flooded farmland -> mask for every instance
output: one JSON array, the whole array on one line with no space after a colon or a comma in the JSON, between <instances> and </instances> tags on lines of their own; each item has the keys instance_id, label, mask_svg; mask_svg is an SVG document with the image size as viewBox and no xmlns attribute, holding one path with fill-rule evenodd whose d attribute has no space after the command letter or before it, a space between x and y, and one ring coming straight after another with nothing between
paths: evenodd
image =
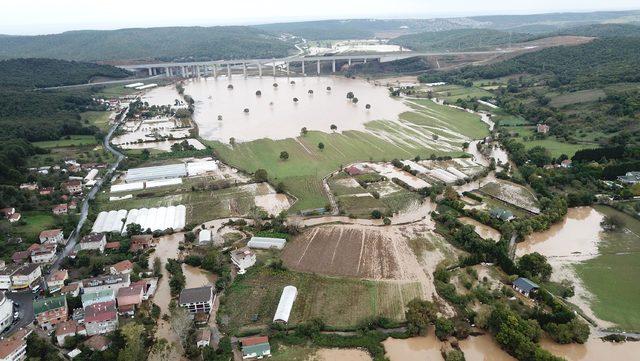
<instances>
[{"instance_id":1,"label":"flooded farmland","mask_svg":"<svg viewBox=\"0 0 640 361\"><path fill-rule=\"evenodd\" d=\"M547 338L542 338L539 344L554 355L563 357L569 361L590 361L613 360L637 360L640 354L640 342L630 342L618 343L606 342L596 338L590 338L584 345L576 344L570 344L564 345L558 344Z\"/></svg>"},{"instance_id":2,"label":"flooded farmland","mask_svg":"<svg viewBox=\"0 0 640 361\"><path fill-rule=\"evenodd\" d=\"M474 226L477 234L484 239L492 239L496 241L500 240L501 236L500 232L493 228L483 224L471 218L467 217L463 217L458 220L465 224Z\"/></svg>"},{"instance_id":3,"label":"flooded farmland","mask_svg":"<svg viewBox=\"0 0 640 361\"><path fill-rule=\"evenodd\" d=\"M335 77L304 77L286 78L233 76L230 80L225 77L192 80L187 83L185 92L193 97L196 102L195 120L199 127L200 136L206 139L228 142L232 136L238 141L249 141L262 138L279 139L298 136L302 127L329 132L332 124L337 125L338 131L351 130L364 130L364 123L374 120L388 119L393 120L397 119L399 114L410 109L400 101L390 97L386 88L376 86L365 81ZM152 90L148 95L151 100L164 101L175 97L175 87L171 86ZM346 98L347 92L352 92L359 101L356 105ZM365 104L371 104L371 109L365 109ZM164 90L168 94L158 94ZM255 95L258 90L262 95ZM227 87L232 84L233 90Z\"/></svg>"}]
</instances>

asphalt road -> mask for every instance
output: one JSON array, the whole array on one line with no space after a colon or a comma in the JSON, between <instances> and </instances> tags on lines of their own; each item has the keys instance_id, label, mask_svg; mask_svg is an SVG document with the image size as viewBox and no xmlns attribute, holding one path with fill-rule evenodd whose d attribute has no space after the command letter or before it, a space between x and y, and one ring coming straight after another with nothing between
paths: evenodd
<instances>
[{"instance_id":1,"label":"asphalt road","mask_svg":"<svg viewBox=\"0 0 640 361\"><path fill-rule=\"evenodd\" d=\"M18 307L17 309L14 307L15 310L19 312L19 321L12 324L10 328L6 331L8 335L12 333L18 329L24 327L33 323L35 317L33 309L33 301L36 295L30 291L23 291L14 293L8 292L5 293L5 296L13 301Z\"/></svg>"}]
</instances>

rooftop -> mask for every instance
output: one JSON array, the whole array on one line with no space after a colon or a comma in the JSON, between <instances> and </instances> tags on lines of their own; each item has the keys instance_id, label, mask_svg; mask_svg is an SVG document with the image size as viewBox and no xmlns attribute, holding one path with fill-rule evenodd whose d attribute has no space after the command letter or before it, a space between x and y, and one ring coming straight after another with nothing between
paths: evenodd
<instances>
[{"instance_id":1,"label":"rooftop","mask_svg":"<svg viewBox=\"0 0 640 361\"><path fill-rule=\"evenodd\" d=\"M268 343L269 341L268 337L266 336L252 336L250 337L246 337L239 340L241 342L242 346L250 346L263 343Z\"/></svg>"},{"instance_id":2,"label":"rooftop","mask_svg":"<svg viewBox=\"0 0 640 361\"><path fill-rule=\"evenodd\" d=\"M138 285L134 285L127 287L123 287L118 290L117 296L118 298L143 294L144 292L144 286L137 284Z\"/></svg>"},{"instance_id":3,"label":"rooftop","mask_svg":"<svg viewBox=\"0 0 640 361\"><path fill-rule=\"evenodd\" d=\"M82 280L83 287L95 287L107 284L125 283L129 282L129 277L128 273L123 275L105 275L87 279Z\"/></svg>"},{"instance_id":4,"label":"rooftop","mask_svg":"<svg viewBox=\"0 0 640 361\"><path fill-rule=\"evenodd\" d=\"M104 336L100 335L96 335L91 337L84 342L85 346L90 349L96 351L101 351L105 349L111 344L111 340L108 338Z\"/></svg>"},{"instance_id":5,"label":"rooftop","mask_svg":"<svg viewBox=\"0 0 640 361\"><path fill-rule=\"evenodd\" d=\"M41 267L37 264L28 264L23 266L15 272L15 275L21 276L25 276L30 275L35 271Z\"/></svg>"},{"instance_id":6,"label":"rooftop","mask_svg":"<svg viewBox=\"0 0 640 361\"><path fill-rule=\"evenodd\" d=\"M50 275L49 282L63 281L68 278L68 271L64 269L62 270L55 271L51 276Z\"/></svg>"},{"instance_id":7,"label":"rooftop","mask_svg":"<svg viewBox=\"0 0 640 361\"><path fill-rule=\"evenodd\" d=\"M113 299L114 299L114 291L109 289L105 290L103 290L95 292L89 292L82 294L81 299L84 304L88 301L93 301L106 298Z\"/></svg>"},{"instance_id":8,"label":"rooftop","mask_svg":"<svg viewBox=\"0 0 640 361\"><path fill-rule=\"evenodd\" d=\"M66 300L65 296L55 296L57 297L52 297L33 301L33 306L34 314L38 315L38 314L55 309L65 307L67 306Z\"/></svg>"},{"instance_id":9,"label":"rooftop","mask_svg":"<svg viewBox=\"0 0 640 361\"><path fill-rule=\"evenodd\" d=\"M532 290L540 288L537 284L526 278L522 277L517 279L513 282L514 287L515 286L524 292L529 292Z\"/></svg>"},{"instance_id":10,"label":"rooftop","mask_svg":"<svg viewBox=\"0 0 640 361\"><path fill-rule=\"evenodd\" d=\"M83 237L80 242L83 243L101 242L104 237L104 234L100 233L92 233L94 234L90 234Z\"/></svg>"},{"instance_id":11,"label":"rooftop","mask_svg":"<svg viewBox=\"0 0 640 361\"><path fill-rule=\"evenodd\" d=\"M198 303L208 302L212 300L214 291L212 286L203 286L205 287L191 288L182 290L179 297L179 304L183 304Z\"/></svg>"},{"instance_id":12,"label":"rooftop","mask_svg":"<svg viewBox=\"0 0 640 361\"><path fill-rule=\"evenodd\" d=\"M85 322L103 322L108 320L112 320L117 318L116 306L116 301L107 301L98 303L85 307L85 316L84 318Z\"/></svg>"},{"instance_id":13,"label":"rooftop","mask_svg":"<svg viewBox=\"0 0 640 361\"><path fill-rule=\"evenodd\" d=\"M50 230L45 230L40 233L40 238L49 238L58 236L61 232L62 234L62 229L52 229Z\"/></svg>"},{"instance_id":14,"label":"rooftop","mask_svg":"<svg viewBox=\"0 0 640 361\"><path fill-rule=\"evenodd\" d=\"M127 260L123 260L123 261L117 263L111 266L117 273L121 273L124 272L133 268L133 264L131 261Z\"/></svg>"}]
</instances>

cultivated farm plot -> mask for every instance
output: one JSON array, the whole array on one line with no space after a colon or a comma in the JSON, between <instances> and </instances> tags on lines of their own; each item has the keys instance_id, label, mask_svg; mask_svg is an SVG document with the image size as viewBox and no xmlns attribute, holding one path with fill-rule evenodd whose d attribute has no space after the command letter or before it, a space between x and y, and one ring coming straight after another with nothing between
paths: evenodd
<instances>
[{"instance_id":1,"label":"cultivated farm plot","mask_svg":"<svg viewBox=\"0 0 640 361\"><path fill-rule=\"evenodd\" d=\"M588 90L583 90L572 92L556 95L551 97L550 105L558 108L569 105L583 103L595 102L606 97L605 92L601 89L586 89Z\"/></svg>"},{"instance_id":2,"label":"cultivated farm plot","mask_svg":"<svg viewBox=\"0 0 640 361\"><path fill-rule=\"evenodd\" d=\"M515 206L536 214L540 212L537 199L531 191L525 187L514 183L502 180L498 180L493 182L488 183L479 189L481 193L492 197L504 202Z\"/></svg>"},{"instance_id":3,"label":"cultivated farm plot","mask_svg":"<svg viewBox=\"0 0 640 361\"><path fill-rule=\"evenodd\" d=\"M282 258L287 267L294 270L336 276L343 276L377 280L415 280L419 278L419 272L422 272L411 250L404 239L389 236L374 228L370 228L350 226L327 226L315 228L306 232L301 236L288 243L283 252Z\"/></svg>"}]
</instances>

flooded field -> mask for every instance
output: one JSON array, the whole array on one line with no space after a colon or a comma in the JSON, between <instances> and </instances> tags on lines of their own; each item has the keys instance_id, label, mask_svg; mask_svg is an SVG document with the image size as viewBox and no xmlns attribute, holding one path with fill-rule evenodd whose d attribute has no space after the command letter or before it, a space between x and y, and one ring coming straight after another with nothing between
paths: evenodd
<instances>
[{"instance_id":1,"label":"flooded field","mask_svg":"<svg viewBox=\"0 0 640 361\"><path fill-rule=\"evenodd\" d=\"M319 349L308 361L332 361L336 360L343 361L368 361L372 360L371 356L367 352L363 350L357 349Z\"/></svg>"},{"instance_id":2,"label":"flooded field","mask_svg":"<svg viewBox=\"0 0 640 361\"><path fill-rule=\"evenodd\" d=\"M500 240L501 236L499 231L491 227L485 225L471 218L467 217L463 217L458 219L460 221L465 224L474 226L476 232L484 239L492 239L496 241Z\"/></svg>"},{"instance_id":3,"label":"flooded field","mask_svg":"<svg viewBox=\"0 0 640 361\"><path fill-rule=\"evenodd\" d=\"M206 139L227 142L233 137L238 141L249 141L262 138L279 139L298 136L302 127L329 132L332 124L337 125L338 131L351 130L364 130L364 122L383 119L396 120L399 114L410 109L400 101L390 98L387 88L377 87L364 81L335 77L280 78L266 77L248 77L236 76L229 79L224 77L193 80L186 83L186 92L196 100L196 110L194 117L199 127L200 136ZM176 92L173 86L153 90L148 95L152 101L163 101L175 97ZM359 101L356 105L346 98L347 92L352 92ZM371 104L371 109L365 109L365 104ZM262 95L255 95L259 89ZM299 102L294 102L292 98L297 98ZM167 94L159 94L164 90Z\"/></svg>"},{"instance_id":4,"label":"flooded field","mask_svg":"<svg viewBox=\"0 0 640 361\"><path fill-rule=\"evenodd\" d=\"M399 339L389 338L382 343L385 349L386 355L391 361L420 360L434 360L442 361L443 359L440 351L443 344L436 338L433 330L430 329L427 336L421 337L415 337L404 339Z\"/></svg>"},{"instance_id":5,"label":"flooded field","mask_svg":"<svg viewBox=\"0 0 640 361\"><path fill-rule=\"evenodd\" d=\"M490 335L482 335L480 336L470 337L459 342L460 349L464 352L465 358L466 361L515 361L516 359L500 348Z\"/></svg>"},{"instance_id":6,"label":"flooded field","mask_svg":"<svg viewBox=\"0 0 640 361\"><path fill-rule=\"evenodd\" d=\"M584 345L574 344L561 345L554 342L547 338L542 338L540 344L543 348L555 355L563 357L569 361L587 361L618 360L637 360L640 355L640 342L633 342L617 343L605 342L597 338L590 338Z\"/></svg>"}]
</instances>

